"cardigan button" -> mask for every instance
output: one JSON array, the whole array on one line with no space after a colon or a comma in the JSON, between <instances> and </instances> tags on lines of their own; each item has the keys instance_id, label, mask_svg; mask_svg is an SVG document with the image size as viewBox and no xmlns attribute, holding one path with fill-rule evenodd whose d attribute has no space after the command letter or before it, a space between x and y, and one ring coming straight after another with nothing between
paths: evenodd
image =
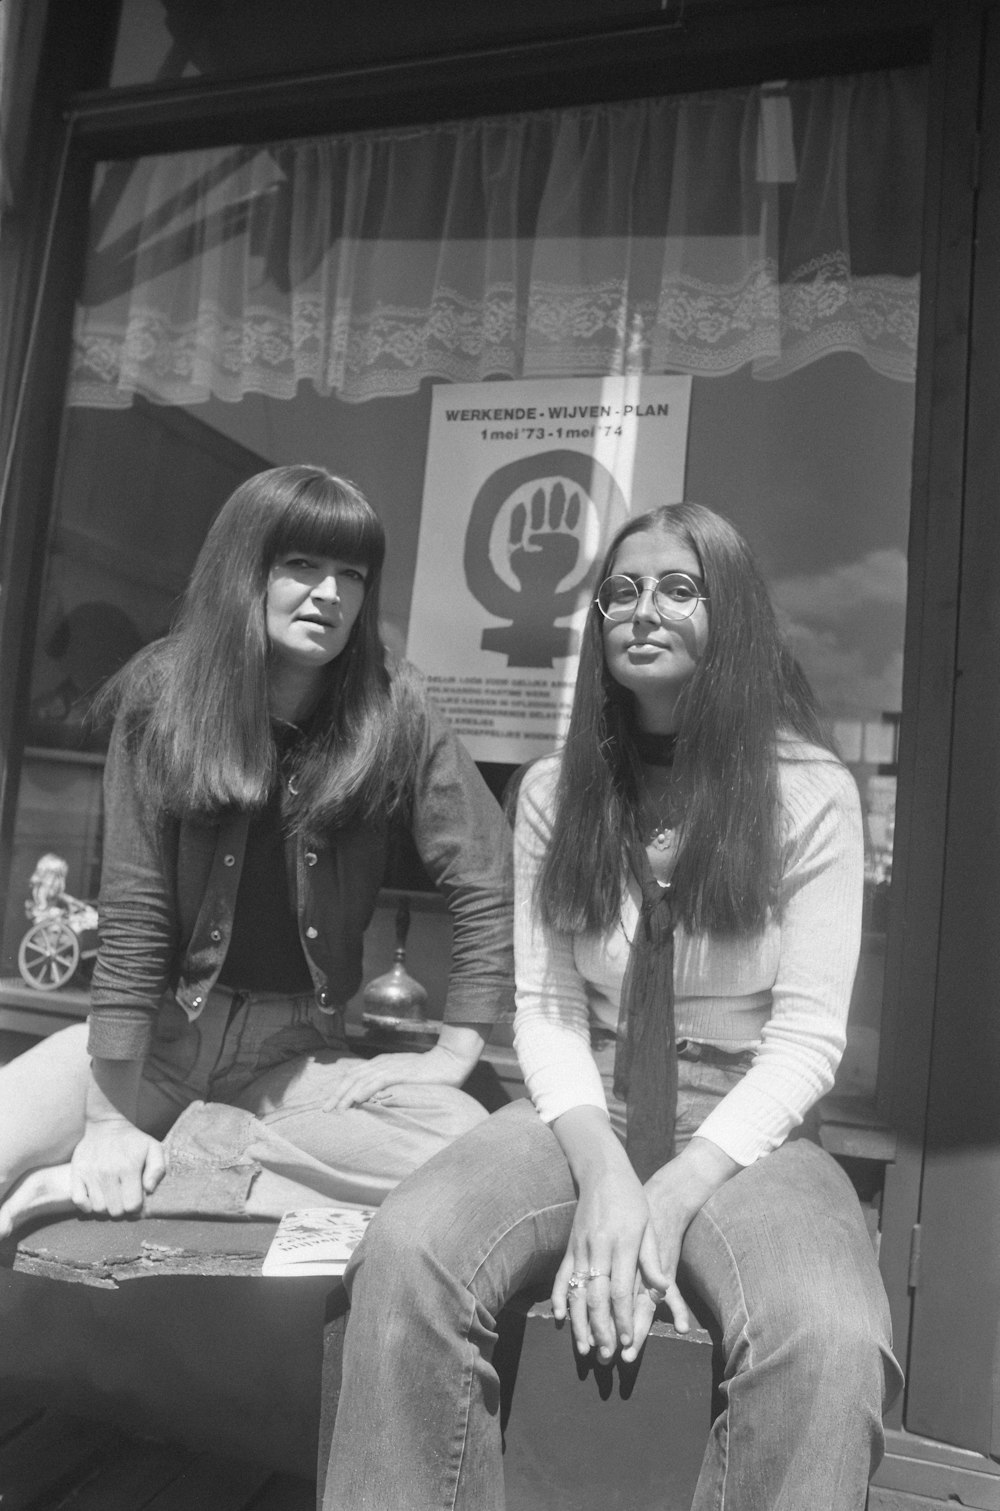
<instances>
[{"instance_id":1,"label":"cardigan button","mask_svg":"<svg viewBox=\"0 0 1000 1511\"><path fill-rule=\"evenodd\" d=\"M192 998L192 1008L199 1008L203 1005L204 999L201 995L197 995Z\"/></svg>"},{"instance_id":2,"label":"cardigan button","mask_svg":"<svg viewBox=\"0 0 1000 1511\"><path fill-rule=\"evenodd\" d=\"M306 937L311 940L318 938L318 930L313 926L308 926L305 931Z\"/></svg>"},{"instance_id":3,"label":"cardigan button","mask_svg":"<svg viewBox=\"0 0 1000 1511\"><path fill-rule=\"evenodd\" d=\"M318 857L316 853L311 851L307 851L304 856L305 862L310 867L316 865Z\"/></svg>"},{"instance_id":4,"label":"cardigan button","mask_svg":"<svg viewBox=\"0 0 1000 1511\"><path fill-rule=\"evenodd\" d=\"M329 1005L330 999L330 993L324 989L320 989L316 995L318 1004L322 1007Z\"/></svg>"},{"instance_id":5,"label":"cardigan button","mask_svg":"<svg viewBox=\"0 0 1000 1511\"><path fill-rule=\"evenodd\" d=\"M224 866L231 867L235 865L235 856L231 854L224 855Z\"/></svg>"},{"instance_id":6,"label":"cardigan button","mask_svg":"<svg viewBox=\"0 0 1000 1511\"><path fill-rule=\"evenodd\" d=\"M216 928L211 931L210 937L213 942L219 942L222 938L222 931Z\"/></svg>"}]
</instances>

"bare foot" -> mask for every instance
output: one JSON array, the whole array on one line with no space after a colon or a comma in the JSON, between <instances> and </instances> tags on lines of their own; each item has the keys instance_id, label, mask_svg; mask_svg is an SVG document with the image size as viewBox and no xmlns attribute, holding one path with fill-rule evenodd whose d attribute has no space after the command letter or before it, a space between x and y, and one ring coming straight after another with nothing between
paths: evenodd
<instances>
[{"instance_id":1,"label":"bare foot","mask_svg":"<svg viewBox=\"0 0 1000 1511\"><path fill-rule=\"evenodd\" d=\"M0 1242L9 1237L17 1228L34 1219L76 1210L70 1196L71 1184L71 1166L67 1163L29 1171L15 1184L0 1207Z\"/></svg>"}]
</instances>

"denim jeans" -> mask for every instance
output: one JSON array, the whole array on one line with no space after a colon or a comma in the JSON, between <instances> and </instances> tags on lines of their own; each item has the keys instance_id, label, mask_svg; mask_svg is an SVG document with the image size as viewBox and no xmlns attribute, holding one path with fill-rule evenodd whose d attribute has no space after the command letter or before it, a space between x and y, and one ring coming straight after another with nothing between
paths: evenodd
<instances>
[{"instance_id":1,"label":"denim jeans","mask_svg":"<svg viewBox=\"0 0 1000 1511\"><path fill-rule=\"evenodd\" d=\"M139 1120L145 1130L165 1139L167 1174L143 1205L149 1216L200 1215L239 1218L276 1218L293 1206L345 1202L377 1206L404 1176L487 1116L481 1106L459 1089L437 1085L406 1084L386 1088L361 1105L337 1111L323 1110L337 1083L336 1065L350 1054L338 1017L322 1013L312 995L238 994L215 988L200 1016L192 1022L175 1002L167 1000L159 1011L154 1042L144 1065Z\"/></svg>"},{"instance_id":2,"label":"denim jeans","mask_svg":"<svg viewBox=\"0 0 1000 1511\"><path fill-rule=\"evenodd\" d=\"M520 1288L550 1284L569 1238L575 1207L574 1185L557 1139L526 1101L511 1104L435 1157L387 1198L347 1270L351 1312L344 1352L342 1385L323 1506L330 1511L503 1511L499 1383L491 1362L499 1310ZM816 1146L800 1138L738 1173L711 1198L690 1225L682 1249L681 1283L708 1303L720 1323L724 1361L723 1408L710 1434L692 1511L862 1511L869 1477L882 1455L882 1411L902 1383L891 1349L887 1301L856 1195L837 1164ZM680 1063L680 1115L700 1098L718 1098L731 1071Z\"/></svg>"}]
</instances>

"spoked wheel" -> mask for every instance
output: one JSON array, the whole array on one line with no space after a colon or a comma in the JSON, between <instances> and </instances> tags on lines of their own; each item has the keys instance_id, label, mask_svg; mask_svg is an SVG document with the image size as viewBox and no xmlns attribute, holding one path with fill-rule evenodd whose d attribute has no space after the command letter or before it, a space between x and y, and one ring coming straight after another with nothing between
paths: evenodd
<instances>
[{"instance_id":1,"label":"spoked wheel","mask_svg":"<svg viewBox=\"0 0 1000 1511\"><path fill-rule=\"evenodd\" d=\"M63 921L49 920L34 925L22 939L18 952L18 963L20 974L27 984L39 991L53 991L64 985L72 978L80 959L80 948L77 936Z\"/></svg>"}]
</instances>

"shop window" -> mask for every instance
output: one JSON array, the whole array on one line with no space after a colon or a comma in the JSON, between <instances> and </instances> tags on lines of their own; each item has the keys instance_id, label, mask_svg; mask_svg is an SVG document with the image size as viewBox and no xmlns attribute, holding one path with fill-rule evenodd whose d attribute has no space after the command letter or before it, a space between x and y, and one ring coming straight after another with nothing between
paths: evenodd
<instances>
[{"instance_id":1,"label":"shop window","mask_svg":"<svg viewBox=\"0 0 1000 1511\"><path fill-rule=\"evenodd\" d=\"M211 516L237 481L266 465L313 460L358 481L384 516L391 544L384 591L386 640L412 655L429 596L421 565L449 536L457 567L442 553L435 579L465 593L459 542L467 535L473 502L440 447L444 412L487 417L460 421L495 469L540 448L559 454L559 477L534 489L535 506L566 535L593 504L598 524L572 542L564 573L579 601L561 606L547 666L522 664L524 693L505 730L452 707L477 759L509 766L549 736L536 685L572 678L572 630L611 503L591 486L599 458L622 506L640 510L682 492L729 515L757 547L798 657L815 685L869 812L872 843L866 940L842 1081L846 1090L871 1086L877 1050L885 892L890 880L896 731L900 711L917 318L926 78L922 70L903 70L250 146L231 146L98 166L86 274L78 309L32 692L29 760L58 772L61 751L88 755L99 775L101 736L83 718L95 687L139 645L164 632ZM656 384L684 409L667 470L629 453L629 435L601 439L630 393L641 409ZM66 849L62 804L49 800L41 823L25 787L5 939L8 963L23 925L21 898L38 849ZM457 623L483 681L512 670L491 610L474 633ZM69 890L92 891L98 861L92 827L86 844ZM531 517L529 498L499 514L509 537ZM423 664L448 693L441 666Z\"/></svg>"}]
</instances>

